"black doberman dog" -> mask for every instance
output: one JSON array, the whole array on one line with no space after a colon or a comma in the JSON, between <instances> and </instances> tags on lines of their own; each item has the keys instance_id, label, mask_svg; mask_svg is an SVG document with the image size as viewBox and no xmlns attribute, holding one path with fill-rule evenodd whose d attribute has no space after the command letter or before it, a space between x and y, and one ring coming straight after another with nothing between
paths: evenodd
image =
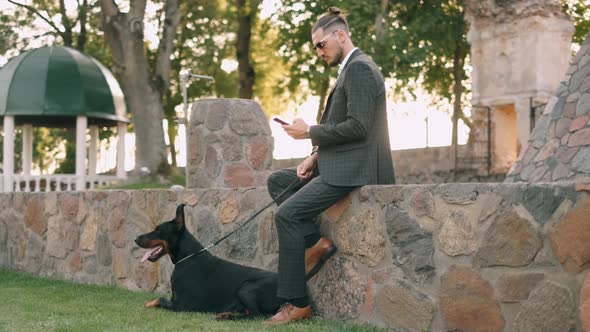
<instances>
[{"instance_id":1,"label":"black doberman dog","mask_svg":"<svg viewBox=\"0 0 590 332\"><path fill-rule=\"evenodd\" d=\"M142 261L155 262L165 255L169 255L172 262L175 266L171 277L172 299L161 297L145 304L146 307L160 307L176 311L193 311L218 313L217 319L227 319L260 314L274 314L279 308L282 303L276 296L278 277L276 273L236 264L216 257L206 251L196 255L203 247L186 228L184 212L184 203L177 206L175 219L160 224L152 232L138 236L135 242L142 248L150 249L143 257Z\"/></svg>"}]
</instances>

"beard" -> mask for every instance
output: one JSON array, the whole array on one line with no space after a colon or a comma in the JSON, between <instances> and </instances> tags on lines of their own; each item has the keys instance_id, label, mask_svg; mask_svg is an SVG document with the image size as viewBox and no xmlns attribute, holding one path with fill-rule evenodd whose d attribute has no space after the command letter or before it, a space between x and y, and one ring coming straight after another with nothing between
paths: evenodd
<instances>
[{"instance_id":1,"label":"beard","mask_svg":"<svg viewBox=\"0 0 590 332\"><path fill-rule=\"evenodd\" d=\"M340 64L343 59L343 52L341 48L338 53L335 56L333 60L334 61L329 61L328 64L330 67L334 67Z\"/></svg>"}]
</instances>

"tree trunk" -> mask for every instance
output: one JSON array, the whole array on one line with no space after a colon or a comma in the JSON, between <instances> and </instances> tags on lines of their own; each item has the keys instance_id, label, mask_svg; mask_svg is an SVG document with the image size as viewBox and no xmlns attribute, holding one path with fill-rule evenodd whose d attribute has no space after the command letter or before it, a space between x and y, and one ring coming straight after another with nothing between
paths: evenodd
<instances>
[{"instance_id":1,"label":"tree trunk","mask_svg":"<svg viewBox=\"0 0 590 332\"><path fill-rule=\"evenodd\" d=\"M175 139L178 133L176 120L175 107L174 103L172 100L171 90L170 92L169 88L166 92L166 97L163 104L165 105L165 117L167 120L167 131L169 139L169 147L171 158L171 163L172 167L177 167L177 157L176 152Z\"/></svg>"},{"instance_id":2,"label":"tree trunk","mask_svg":"<svg viewBox=\"0 0 590 332\"><path fill-rule=\"evenodd\" d=\"M256 13L249 4L247 0L236 0L238 16L238 28L236 50L236 55L238 63L239 87L239 98L252 99L253 95L253 89L255 77L255 72L250 62L250 51L251 37L252 23Z\"/></svg>"},{"instance_id":3,"label":"tree trunk","mask_svg":"<svg viewBox=\"0 0 590 332\"><path fill-rule=\"evenodd\" d=\"M176 127L174 106L170 101L171 97L170 86L171 63L170 58L173 50L173 46L178 26L181 20L181 15L179 9L179 0L167 0L164 6L164 12L165 14L159 46L158 53L155 77L155 85L161 96L166 96L166 102L162 102L168 109L164 111L168 121L167 129L170 145L170 151L173 167L177 166L176 160L175 141L177 131Z\"/></svg>"},{"instance_id":4,"label":"tree trunk","mask_svg":"<svg viewBox=\"0 0 590 332\"><path fill-rule=\"evenodd\" d=\"M375 27L376 45L380 46L384 43L385 35L386 37L385 30L385 25L384 18L387 16L389 0L381 0L380 10L377 14L375 20Z\"/></svg>"},{"instance_id":5,"label":"tree trunk","mask_svg":"<svg viewBox=\"0 0 590 332\"><path fill-rule=\"evenodd\" d=\"M330 78L331 77L327 76L321 82L319 93L320 97L320 100L316 118L318 125L320 121L322 116L323 111L326 105L325 106L328 90L329 88Z\"/></svg>"},{"instance_id":6,"label":"tree trunk","mask_svg":"<svg viewBox=\"0 0 590 332\"><path fill-rule=\"evenodd\" d=\"M462 96L464 88L462 84L462 81L464 77L464 71L463 66L466 54L463 48L461 34L456 40L456 44L453 61L453 79L454 83L453 92L453 105L452 128L452 145L454 149L455 169L455 176L458 169L458 120L463 116L462 103Z\"/></svg>"},{"instance_id":7,"label":"tree trunk","mask_svg":"<svg viewBox=\"0 0 590 332\"><path fill-rule=\"evenodd\" d=\"M86 31L87 33L86 27L88 11L88 4L87 0L83 0L82 4L79 5L78 10L78 19L80 26L80 31L77 38L76 49L83 53L85 48L85 44L87 39L86 36Z\"/></svg>"},{"instance_id":8,"label":"tree trunk","mask_svg":"<svg viewBox=\"0 0 590 332\"><path fill-rule=\"evenodd\" d=\"M146 0L137 0L130 2L130 8L128 13L122 13L112 0L100 0L103 17L103 25L105 37L111 51L114 65L113 72L122 78L127 103L131 110L136 137L135 166L136 171L145 166L153 173L159 171L163 166L167 165L163 126L162 127L163 116L161 96L158 90L151 84L149 76L149 67L144 47L143 21L145 12Z\"/></svg>"}]
</instances>

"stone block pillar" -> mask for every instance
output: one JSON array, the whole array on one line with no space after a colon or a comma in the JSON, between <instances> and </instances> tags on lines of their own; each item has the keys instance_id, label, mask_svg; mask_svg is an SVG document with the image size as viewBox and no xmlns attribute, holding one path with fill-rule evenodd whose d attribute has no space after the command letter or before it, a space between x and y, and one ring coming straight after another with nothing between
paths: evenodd
<instances>
[{"instance_id":1,"label":"stone block pillar","mask_svg":"<svg viewBox=\"0 0 590 332\"><path fill-rule=\"evenodd\" d=\"M567 70L571 56L571 37L574 30L569 18L562 11L560 3L554 0L488 1L466 0L466 18L470 25L467 38L471 46L472 78L472 96L474 131L471 135L474 142L483 142L491 138L492 173L504 173L517 159L517 155L526 148L531 130L531 105L541 105L547 103L554 93ZM473 157L483 160L487 157L482 149L474 149ZM488 123L485 112L488 107L491 111L490 125L492 132L488 134Z\"/></svg>"},{"instance_id":2,"label":"stone block pillar","mask_svg":"<svg viewBox=\"0 0 590 332\"><path fill-rule=\"evenodd\" d=\"M193 105L187 133L187 188L225 188L265 186L267 177L271 173L273 144L270 127L267 119L259 104L253 100L235 99L206 99L196 101Z\"/></svg>"}]
</instances>

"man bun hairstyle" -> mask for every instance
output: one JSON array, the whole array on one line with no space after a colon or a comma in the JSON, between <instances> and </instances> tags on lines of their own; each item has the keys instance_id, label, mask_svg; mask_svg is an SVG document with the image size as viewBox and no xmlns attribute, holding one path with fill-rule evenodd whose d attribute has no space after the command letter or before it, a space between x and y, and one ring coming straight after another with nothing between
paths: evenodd
<instances>
[{"instance_id":1,"label":"man bun hairstyle","mask_svg":"<svg viewBox=\"0 0 590 332\"><path fill-rule=\"evenodd\" d=\"M321 28L325 32L323 33L330 32L337 30L349 31L348 23L345 18L342 10L336 7L329 7L328 12L319 19L315 24L312 29L312 33Z\"/></svg>"}]
</instances>

